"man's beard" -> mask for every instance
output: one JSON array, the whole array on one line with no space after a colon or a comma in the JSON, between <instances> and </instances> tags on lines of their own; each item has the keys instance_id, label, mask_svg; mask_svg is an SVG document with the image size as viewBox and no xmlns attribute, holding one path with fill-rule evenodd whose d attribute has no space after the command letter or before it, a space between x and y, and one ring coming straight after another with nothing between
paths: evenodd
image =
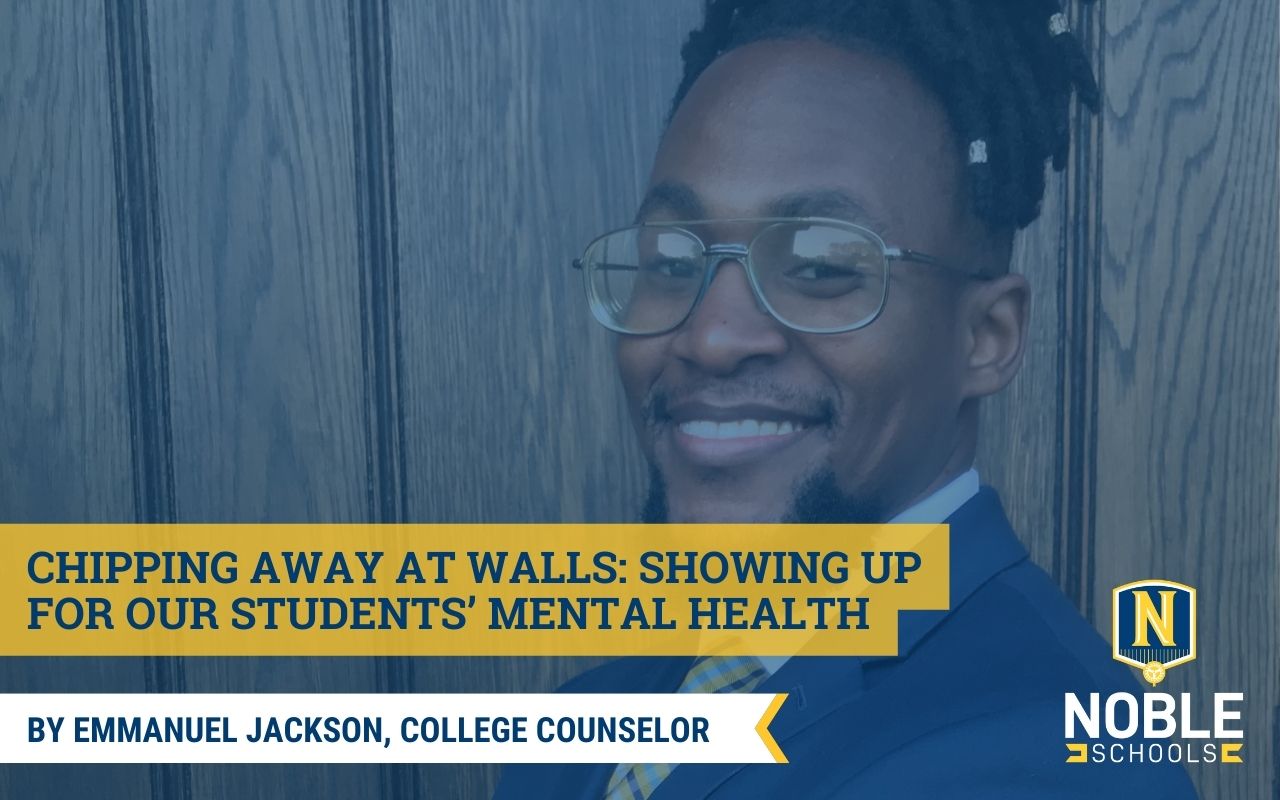
<instances>
[{"instance_id":1,"label":"man's beard","mask_svg":"<svg viewBox=\"0 0 1280 800\"><path fill-rule=\"evenodd\" d=\"M789 523L828 523L863 524L883 521L883 505L875 500L858 500L844 493L839 487L835 473L829 468L823 468L798 483L793 491L790 505L780 522ZM651 463L649 491L641 513L641 522L652 524L670 522L666 482L660 470Z\"/></svg>"}]
</instances>

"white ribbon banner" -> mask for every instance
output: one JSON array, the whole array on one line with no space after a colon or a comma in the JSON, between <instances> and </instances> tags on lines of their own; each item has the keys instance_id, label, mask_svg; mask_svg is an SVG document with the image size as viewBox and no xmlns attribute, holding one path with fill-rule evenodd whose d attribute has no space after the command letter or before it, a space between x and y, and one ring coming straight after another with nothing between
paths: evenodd
<instances>
[{"instance_id":1,"label":"white ribbon banner","mask_svg":"<svg viewBox=\"0 0 1280 800\"><path fill-rule=\"evenodd\" d=\"M766 728L787 696L779 694L0 694L0 763L786 763L785 757Z\"/></svg>"}]
</instances>

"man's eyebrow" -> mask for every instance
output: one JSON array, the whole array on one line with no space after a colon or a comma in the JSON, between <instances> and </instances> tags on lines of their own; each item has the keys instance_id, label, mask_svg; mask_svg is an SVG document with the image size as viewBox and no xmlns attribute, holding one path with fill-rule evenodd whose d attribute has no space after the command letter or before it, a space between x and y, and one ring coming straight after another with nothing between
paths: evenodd
<instances>
[{"instance_id":1,"label":"man's eyebrow","mask_svg":"<svg viewBox=\"0 0 1280 800\"><path fill-rule=\"evenodd\" d=\"M665 181L652 186L646 194L636 215L636 221L641 222L659 210L666 210L680 219L688 220L701 219L705 216L704 208L696 193L687 184Z\"/></svg>"},{"instance_id":2,"label":"man's eyebrow","mask_svg":"<svg viewBox=\"0 0 1280 800\"><path fill-rule=\"evenodd\" d=\"M860 224L879 232L889 227L889 221L869 211L866 206L854 197L840 190L828 189L794 193L783 196L769 204L769 215L781 217L830 217Z\"/></svg>"}]
</instances>

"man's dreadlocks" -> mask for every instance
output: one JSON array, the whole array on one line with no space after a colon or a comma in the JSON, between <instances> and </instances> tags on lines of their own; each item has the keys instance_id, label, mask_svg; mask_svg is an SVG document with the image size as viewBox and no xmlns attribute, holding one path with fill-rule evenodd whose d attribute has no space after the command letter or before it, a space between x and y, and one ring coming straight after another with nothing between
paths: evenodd
<instances>
[{"instance_id":1,"label":"man's dreadlocks","mask_svg":"<svg viewBox=\"0 0 1280 800\"><path fill-rule=\"evenodd\" d=\"M1037 218L1045 187L1045 161L1051 158L1056 170L1065 167L1070 138L1070 101L1073 90L1088 107L1097 111L1100 95L1087 55L1069 28L1059 0L706 0L704 24L690 34L682 49L685 72L672 104L672 115L700 74L719 56L739 46L762 40L811 37L846 47L870 47L903 62L942 101L958 139L959 152L967 163L975 210L992 228L1024 227Z\"/></svg>"}]
</instances>

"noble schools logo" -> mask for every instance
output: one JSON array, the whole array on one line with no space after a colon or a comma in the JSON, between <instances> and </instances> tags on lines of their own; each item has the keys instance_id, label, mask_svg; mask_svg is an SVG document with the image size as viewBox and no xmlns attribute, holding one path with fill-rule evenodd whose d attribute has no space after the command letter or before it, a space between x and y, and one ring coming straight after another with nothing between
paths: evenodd
<instances>
[{"instance_id":1,"label":"noble schools logo","mask_svg":"<svg viewBox=\"0 0 1280 800\"><path fill-rule=\"evenodd\" d=\"M1243 733L1242 719L1243 692L1214 692L1211 702L1197 702L1191 693L1171 694L1149 691L1136 695L1123 691L1104 696L1096 691L1083 698L1071 692L1065 695L1065 736L1069 753L1067 763L1242 763ZM1197 653L1196 589L1168 580L1147 579L1118 586L1112 592L1112 650L1114 659L1138 668L1151 688L1161 684L1170 668L1196 660Z\"/></svg>"},{"instance_id":2,"label":"noble schools logo","mask_svg":"<svg viewBox=\"0 0 1280 800\"><path fill-rule=\"evenodd\" d=\"M1158 580L1144 580L1117 586L1112 592L1112 646L1114 659L1141 669L1144 680L1154 687L1164 680L1168 669L1196 659L1196 591L1192 587L1170 581Z\"/></svg>"}]
</instances>

